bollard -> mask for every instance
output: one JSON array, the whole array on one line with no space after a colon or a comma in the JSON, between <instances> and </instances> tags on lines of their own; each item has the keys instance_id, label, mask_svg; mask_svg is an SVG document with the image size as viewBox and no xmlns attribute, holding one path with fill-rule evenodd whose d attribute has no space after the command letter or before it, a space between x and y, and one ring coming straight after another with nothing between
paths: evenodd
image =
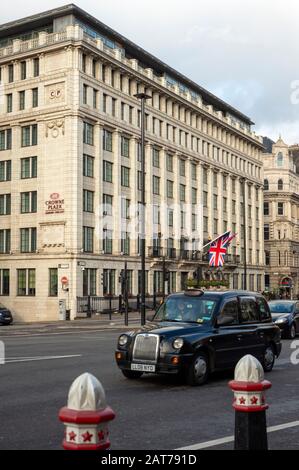
<instances>
[{"instance_id":1,"label":"bollard","mask_svg":"<svg viewBox=\"0 0 299 470\"><path fill-rule=\"evenodd\" d=\"M110 448L108 422L115 418L115 414L111 408L107 406L104 389L96 377L88 373L84 373L73 382L69 390L67 407L63 407L59 413L59 419L65 424L65 437L63 441L63 448L66 450L94 450L101 451Z\"/></svg>"},{"instance_id":2,"label":"bollard","mask_svg":"<svg viewBox=\"0 0 299 470\"><path fill-rule=\"evenodd\" d=\"M235 376L234 380L228 383L234 394L233 406L235 410L235 450L268 450L267 436L266 413L268 406L265 402L265 391L271 387L271 382L264 380L264 372L261 363L254 357L250 355L245 355L238 363L235 369Z\"/></svg>"}]
</instances>

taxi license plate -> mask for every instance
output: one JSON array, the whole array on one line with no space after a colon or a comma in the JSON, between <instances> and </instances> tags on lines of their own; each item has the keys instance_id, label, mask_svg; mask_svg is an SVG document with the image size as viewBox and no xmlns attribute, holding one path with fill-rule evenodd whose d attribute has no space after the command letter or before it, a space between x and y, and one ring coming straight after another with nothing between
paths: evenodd
<instances>
[{"instance_id":1,"label":"taxi license plate","mask_svg":"<svg viewBox=\"0 0 299 470\"><path fill-rule=\"evenodd\" d=\"M146 372L155 372L155 367L154 365L140 364L131 364L131 370Z\"/></svg>"}]
</instances>

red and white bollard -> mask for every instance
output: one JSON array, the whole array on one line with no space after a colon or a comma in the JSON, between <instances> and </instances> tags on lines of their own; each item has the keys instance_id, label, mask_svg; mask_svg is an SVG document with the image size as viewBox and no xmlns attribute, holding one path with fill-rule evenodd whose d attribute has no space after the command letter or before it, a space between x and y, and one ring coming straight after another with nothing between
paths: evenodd
<instances>
[{"instance_id":1,"label":"red and white bollard","mask_svg":"<svg viewBox=\"0 0 299 470\"><path fill-rule=\"evenodd\" d=\"M107 406L104 389L96 377L88 373L84 373L73 382L69 390L67 406L62 408L59 413L59 418L65 425L65 437L63 443L63 448L67 450L96 450L101 451L110 448L108 422L115 418L115 414L113 410Z\"/></svg>"},{"instance_id":2,"label":"red and white bollard","mask_svg":"<svg viewBox=\"0 0 299 470\"><path fill-rule=\"evenodd\" d=\"M254 357L250 355L245 355L238 363L235 369L235 379L228 384L234 393L233 406L235 410L235 450L267 450L268 446L267 437L266 412L268 406L265 401L265 391L273 386L270 382L264 379L264 371L260 362Z\"/></svg>"}]
</instances>

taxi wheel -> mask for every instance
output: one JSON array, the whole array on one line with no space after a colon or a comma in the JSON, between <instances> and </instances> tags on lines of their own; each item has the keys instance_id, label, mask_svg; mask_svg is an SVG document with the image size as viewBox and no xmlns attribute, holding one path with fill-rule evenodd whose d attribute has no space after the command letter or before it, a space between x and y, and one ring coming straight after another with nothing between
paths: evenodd
<instances>
[{"instance_id":1,"label":"taxi wheel","mask_svg":"<svg viewBox=\"0 0 299 470\"><path fill-rule=\"evenodd\" d=\"M188 369L186 378L189 385L194 386L198 386L203 384L207 381L209 373L209 363L207 355L203 352L199 352L194 358Z\"/></svg>"},{"instance_id":2,"label":"taxi wheel","mask_svg":"<svg viewBox=\"0 0 299 470\"><path fill-rule=\"evenodd\" d=\"M143 374L143 372L128 370L122 370L123 375L127 378L130 379L136 379L140 378Z\"/></svg>"},{"instance_id":3,"label":"taxi wheel","mask_svg":"<svg viewBox=\"0 0 299 470\"><path fill-rule=\"evenodd\" d=\"M274 348L272 345L268 345L265 350L264 353L262 364L265 372L269 372L273 369L275 361L275 353Z\"/></svg>"}]
</instances>

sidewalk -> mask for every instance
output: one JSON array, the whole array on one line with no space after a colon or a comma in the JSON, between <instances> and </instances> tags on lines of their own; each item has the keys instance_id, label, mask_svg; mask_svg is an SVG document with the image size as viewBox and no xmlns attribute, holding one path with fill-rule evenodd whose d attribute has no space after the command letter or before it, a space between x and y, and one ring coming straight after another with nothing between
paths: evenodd
<instances>
[{"instance_id":1,"label":"sidewalk","mask_svg":"<svg viewBox=\"0 0 299 470\"><path fill-rule=\"evenodd\" d=\"M124 314L114 313L111 316L111 321L108 314L95 315L90 318L79 318L69 321L62 321L42 322L26 323L16 322L8 326L0 326L0 337L17 336L40 334L54 333L89 331L103 329L120 329L125 331L129 329L140 327L140 312L129 312L129 323L127 327L125 324L125 318ZM155 312L147 311L147 316L152 314Z\"/></svg>"}]
</instances>

